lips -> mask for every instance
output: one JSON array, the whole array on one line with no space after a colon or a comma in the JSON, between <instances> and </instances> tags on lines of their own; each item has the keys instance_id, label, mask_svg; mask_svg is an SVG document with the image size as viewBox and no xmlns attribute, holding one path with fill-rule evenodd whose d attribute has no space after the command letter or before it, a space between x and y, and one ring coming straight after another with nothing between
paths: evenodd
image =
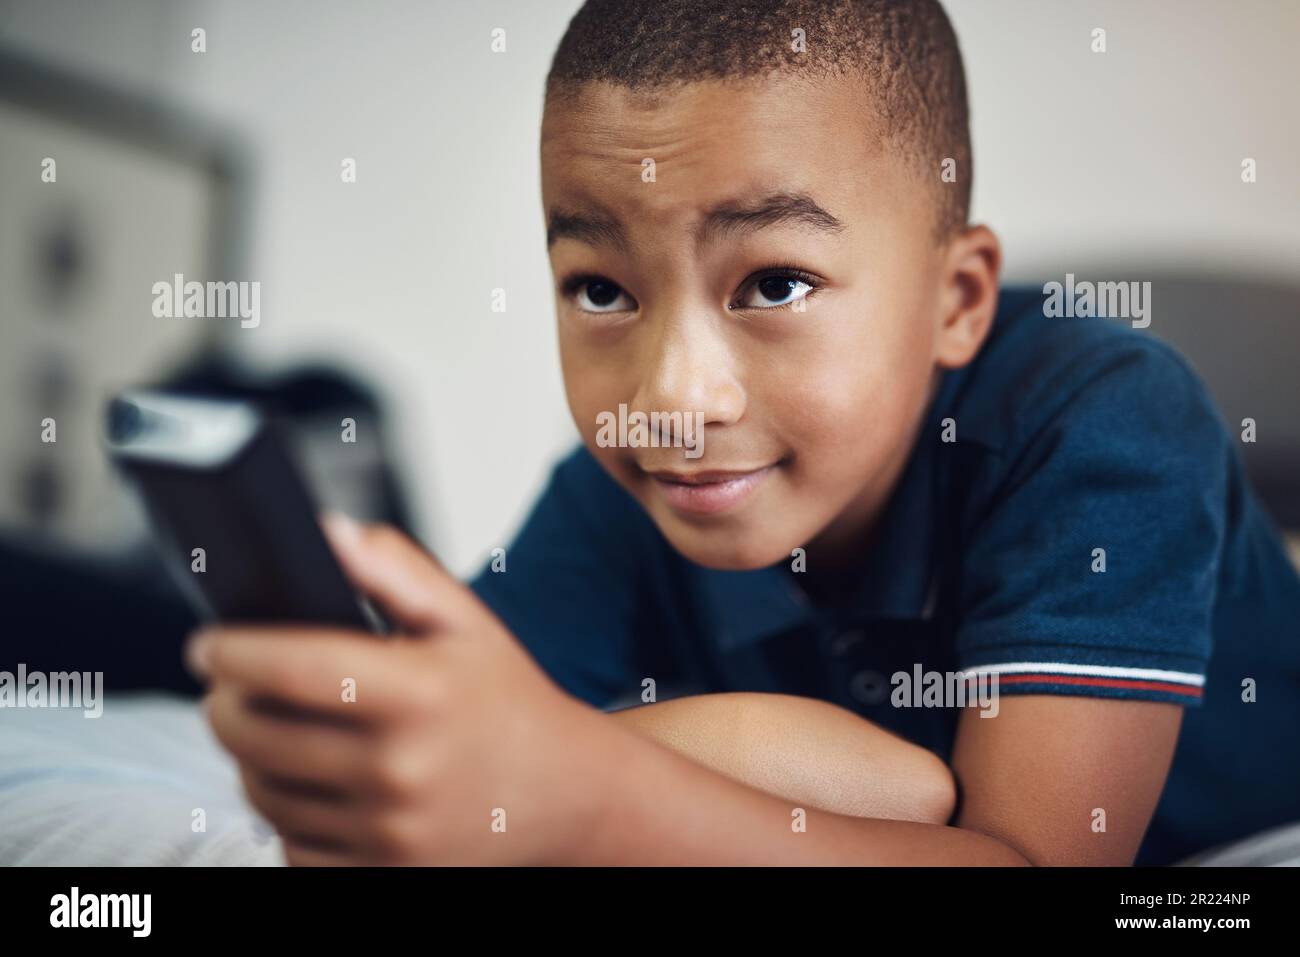
<instances>
[{"instance_id":1,"label":"lips","mask_svg":"<svg viewBox=\"0 0 1300 957\"><path fill-rule=\"evenodd\" d=\"M698 515L717 514L737 506L751 495L772 470L773 465L751 470L716 470L693 472L654 471L647 473L668 504L680 512Z\"/></svg>"}]
</instances>

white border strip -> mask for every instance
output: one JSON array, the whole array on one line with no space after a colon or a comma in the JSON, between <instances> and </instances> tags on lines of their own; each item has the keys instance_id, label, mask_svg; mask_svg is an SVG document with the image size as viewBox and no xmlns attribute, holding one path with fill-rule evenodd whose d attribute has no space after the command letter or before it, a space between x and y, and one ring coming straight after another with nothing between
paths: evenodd
<instances>
[{"instance_id":1,"label":"white border strip","mask_svg":"<svg viewBox=\"0 0 1300 957\"><path fill-rule=\"evenodd\" d=\"M999 673L1020 673L1029 672L1066 674L1175 682L1200 687L1204 685L1205 675L1167 670L1045 662L1016 662L977 666L964 670L962 674Z\"/></svg>"}]
</instances>

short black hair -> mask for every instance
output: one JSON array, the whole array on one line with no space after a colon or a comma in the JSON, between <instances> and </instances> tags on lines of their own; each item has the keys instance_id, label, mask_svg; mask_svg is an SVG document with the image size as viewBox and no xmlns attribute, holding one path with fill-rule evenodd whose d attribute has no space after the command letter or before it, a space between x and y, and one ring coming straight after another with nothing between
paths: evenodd
<instances>
[{"instance_id":1,"label":"short black hair","mask_svg":"<svg viewBox=\"0 0 1300 957\"><path fill-rule=\"evenodd\" d=\"M587 0L570 22L554 56L546 84L546 104L574 96L586 82L599 81L651 93L698 80L758 77L777 72L811 76L856 76L863 78L883 141L905 152L923 181L928 178L938 192L936 228L943 237L967 223L972 172L966 85L960 50L950 21L937 0ZM945 159L955 160L954 180L945 182L941 175ZM797 50L795 30L802 30L806 49Z\"/></svg>"}]
</instances>

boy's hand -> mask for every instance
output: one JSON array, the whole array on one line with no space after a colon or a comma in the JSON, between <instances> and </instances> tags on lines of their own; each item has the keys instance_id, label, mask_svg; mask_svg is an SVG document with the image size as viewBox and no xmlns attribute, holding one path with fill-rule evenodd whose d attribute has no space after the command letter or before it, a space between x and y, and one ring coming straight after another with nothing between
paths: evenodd
<instances>
[{"instance_id":1,"label":"boy's hand","mask_svg":"<svg viewBox=\"0 0 1300 957\"><path fill-rule=\"evenodd\" d=\"M236 757L250 802L281 832L289 864L531 863L549 861L560 847L572 846L592 819L601 770L587 737L599 739L600 716L553 685L496 617L429 555L391 527L363 527L337 517L324 523L332 545L349 576L408 634L388 640L357 632L315 627L218 627L198 633L186 652L192 667L212 680L205 703L215 736Z\"/></svg>"}]
</instances>

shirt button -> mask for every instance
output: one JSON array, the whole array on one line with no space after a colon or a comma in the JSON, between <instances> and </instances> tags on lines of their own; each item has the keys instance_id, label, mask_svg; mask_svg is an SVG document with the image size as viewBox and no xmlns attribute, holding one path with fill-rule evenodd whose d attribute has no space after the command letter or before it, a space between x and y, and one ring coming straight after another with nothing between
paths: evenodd
<instances>
[{"instance_id":1,"label":"shirt button","mask_svg":"<svg viewBox=\"0 0 1300 957\"><path fill-rule=\"evenodd\" d=\"M885 701L888 696L888 683L884 674L873 670L862 670L855 673L850 680L850 693L854 700L865 705L877 705Z\"/></svg>"},{"instance_id":2,"label":"shirt button","mask_svg":"<svg viewBox=\"0 0 1300 957\"><path fill-rule=\"evenodd\" d=\"M854 646L864 639L864 633L859 630L852 630L839 633L833 638L830 645L830 653L837 658L846 656Z\"/></svg>"}]
</instances>

